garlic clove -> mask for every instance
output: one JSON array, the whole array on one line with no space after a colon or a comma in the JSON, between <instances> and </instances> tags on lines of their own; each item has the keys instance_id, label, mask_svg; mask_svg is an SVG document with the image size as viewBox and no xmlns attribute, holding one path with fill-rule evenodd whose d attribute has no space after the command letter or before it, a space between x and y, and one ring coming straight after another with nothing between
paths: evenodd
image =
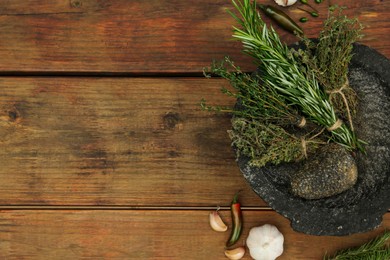
<instances>
[{"instance_id":1,"label":"garlic clove","mask_svg":"<svg viewBox=\"0 0 390 260\"><path fill-rule=\"evenodd\" d=\"M230 259L233 260L238 260L242 258L245 254L245 247L243 246L233 249L229 250L225 250L225 256Z\"/></svg>"},{"instance_id":2,"label":"garlic clove","mask_svg":"<svg viewBox=\"0 0 390 260\"><path fill-rule=\"evenodd\" d=\"M223 232L227 230L228 229L227 225L223 222L220 216L217 211L215 211L210 213L209 218L210 225L212 229L219 232Z\"/></svg>"},{"instance_id":3,"label":"garlic clove","mask_svg":"<svg viewBox=\"0 0 390 260\"><path fill-rule=\"evenodd\" d=\"M296 0L275 0L276 3L280 6L287 7L285 6L290 6L296 3L298 1Z\"/></svg>"}]
</instances>

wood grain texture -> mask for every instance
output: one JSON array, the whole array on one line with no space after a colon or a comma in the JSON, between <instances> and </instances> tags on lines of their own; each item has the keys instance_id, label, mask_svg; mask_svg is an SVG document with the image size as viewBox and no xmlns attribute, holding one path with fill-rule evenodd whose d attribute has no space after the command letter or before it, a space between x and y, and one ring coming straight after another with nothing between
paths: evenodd
<instances>
[{"instance_id":1,"label":"wood grain texture","mask_svg":"<svg viewBox=\"0 0 390 260\"><path fill-rule=\"evenodd\" d=\"M208 221L208 211L80 211L43 210L30 211L16 210L18 211L0 211L0 259L132 259L224 259L224 245L229 235L230 229L226 232L220 233L211 230ZM243 244L251 227L258 226L268 223L276 226L285 235L284 254L277 260L292 259L300 259L304 260L319 259L327 252L331 254L340 249L359 245L366 242L390 227L390 214L386 214L381 227L371 232L344 237L326 237L310 236L295 232L289 227L289 221L272 211L244 211L243 216L245 221L243 233L238 245ZM228 211L222 211L221 215L230 227L230 217ZM248 252L243 259L251 259Z\"/></svg>"},{"instance_id":2,"label":"wood grain texture","mask_svg":"<svg viewBox=\"0 0 390 260\"><path fill-rule=\"evenodd\" d=\"M254 69L252 62L241 54L241 45L231 40L231 29L234 21L226 12L226 8L232 9L230 0L200 0L195 2L175 0L154 0L150 1L138 0L129 1L125 0L106 1L96 0L56 0L52 1L36 0L0 1L0 73L93 73L198 73L214 59L220 59L227 54L245 69ZM375 49L390 58L390 2L378 0L355 1L351 0L334 1L348 7L347 14L358 17L365 26L365 37L361 42ZM316 37L326 16L326 3L317 6L320 12L320 17L302 25L309 37ZM277 28L283 40L290 44L298 39ZM296 20L306 14L293 7L286 11ZM262 3L275 3L269 0Z\"/></svg>"},{"instance_id":3,"label":"wood grain texture","mask_svg":"<svg viewBox=\"0 0 390 260\"><path fill-rule=\"evenodd\" d=\"M84 205L207 206L228 205L235 191L243 189L243 201L247 206L265 205L249 188L237 167L227 132L230 127L230 116L202 111L199 104L202 96L214 104L233 105L234 100L220 93L220 88L227 83L221 79L166 78L16 78L0 78L0 180L0 205Z\"/></svg>"},{"instance_id":4,"label":"wood grain texture","mask_svg":"<svg viewBox=\"0 0 390 260\"><path fill-rule=\"evenodd\" d=\"M251 190L238 170L226 131L230 128L230 117L201 111L198 103L204 96L211 104L233 105L234 101L221 94L219 89L227 83L219 79L190 78L185 76L200 76L201 69L213 60L228 55L246 70L254 70L253 62L241 54L240 44L231 40L231 28L235 21L224 10L231 7L230 0L201 0L197 1L89 0L5 0L0 2L0 252L0 259L224 259L223 250L229 233L215 233L208 225L208 208L228 206L234 193L241 189L240 200L245 208L243 242L251 227L269 223L276 225L285 234L285 252L280 259L321 259L324 253L364 243L390 227L390 213L385 214L382 226L375 231L343 237L309 236L292 231L288 220L271 210L255 210L267 205ZM390 1L377 0L332 1L348 6L347 14L358 17L365 26L363 43L390 57ZM321 16L303 25L308 37L316 37L327 14L325 4L317 6ZM295 42L296 38L276 28L286 43ZM296 20L305 14L291 7L287 12ZM231 226L229 210L221 210L222 218ZM139 76L143 77L88 77L106 75ZM38 74L46 77L25 77ZM272 0L261 2L274 4ZM247 253L244 259L251 259Z\"/></svg>"}]
</instances>

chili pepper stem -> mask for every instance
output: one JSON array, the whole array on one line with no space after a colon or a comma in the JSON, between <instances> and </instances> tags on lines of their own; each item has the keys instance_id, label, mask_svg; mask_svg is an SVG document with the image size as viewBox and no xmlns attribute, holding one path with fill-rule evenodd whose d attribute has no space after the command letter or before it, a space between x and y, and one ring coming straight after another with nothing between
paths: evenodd
<instances>
[{"instance_id":1,"label":"chili pepper stem","mask_svg":"<svg viewBox=\"0 0 390 260\"><path fill-rule=\"evenodd\" d=\"M301 17L299 21L303 23L304 23L308 21L308 18L306 17L302 17L302 19Z\"/></svg>"},{"instance_id":2,"label":"chili pepper stem","mask_svg":"<svg viewBox=\"0 0 390 260\"><path fill-rule=\"evenodd\" d=\"M316 9L306 1L301 1L301 3L308 6L313 10L318 13L317 9Z\"/></svg>"},{"instance_id":3,"label":"chili pepper stem","mask_svg":"<svg viewBox=\"0 0 390 260\"><path fill-rule=\"evenodd\" d=\"M318 12L312 12L299 7L298 8L298 9L305 12L309 14L313 17L318 17L318 15L319 17Z\"/></svg>"},{"instance_id":4,"label":"chili pepper stem","mask_svg":"<svg viewBox=\"0 0 390 260\"><path fill-rule=\"evenodd\" d=\"M232 205L238 203L238 197L239 193L243 190L239 190L238 193L237 191L233 198L231 205L232 203Z\"/></svg>"}]
</instances>

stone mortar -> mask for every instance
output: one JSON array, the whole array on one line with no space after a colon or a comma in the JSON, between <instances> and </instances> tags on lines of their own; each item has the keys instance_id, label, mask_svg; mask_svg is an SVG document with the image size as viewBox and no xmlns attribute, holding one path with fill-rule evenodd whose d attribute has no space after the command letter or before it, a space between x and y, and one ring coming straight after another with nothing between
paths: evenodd
<instances>
[{"instance_id":1,"label":"stone mortar","mask_svg":"<svg viewBox=\"0 0 390 260\"><path fill-rule=\"evenodd\" d=\"M238 165L245 178L255 192L276 211L291 220L291 225L294 230L313 235L330 235L339 236L368 231L377 228L381 223L383 214L390 208L390 98L390 61L376 51L364 45L354 44L354 55L349 68L349 78L350 84L356 91L359 97L359 106L354 124L358 137L368 142L366 149L366 154L357 153L356 160L359 174L357 182L352 188L338 195L327 198L314 200L307 200L294 196L289 192L290 178L291 173L295 171L297 164L289 163L261 168L249 166L247 158L242 157L238 158Z\"/></svg>"}]
</instances>

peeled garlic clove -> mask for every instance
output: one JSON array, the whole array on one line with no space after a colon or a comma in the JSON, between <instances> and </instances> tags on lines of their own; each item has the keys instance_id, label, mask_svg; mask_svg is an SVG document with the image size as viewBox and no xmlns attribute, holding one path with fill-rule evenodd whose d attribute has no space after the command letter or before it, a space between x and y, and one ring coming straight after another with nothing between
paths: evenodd
<instances>
[{"instance_id":1,"label":"peeled garlic clove","mask_svg":"<svg viewBox=\"0 0 390 260\"><path fill-rule=\"evenodd\" d=\"M224 222L222 220L220 216L217 211L213 211L215 212L211 212L209 216L210 225L212 229L219 232L223 232L227 230L228 228Z\"/></svg>"},{"instance_id":2,"label":"peeled garlic clove","mask_svg":"<svg viewBox=\"0 0 390 260\"><path fill-rule=\"evenodd\" d=\"M230 259L233 260L238 260L242 258L245 254L245 247L242 246L237 248L229 250L225 250L225 256Z\"/></svg>"},{"instance_id":3,"label":"peeled garlic clove","mask_svg":"<svg viewBox=\"0 0 390 260\"><path fill-rule=\"evenodd\" d=\"M275 2L279 5L284 7L293 5L294 4L298 1L296 0L275 0Z\"/></svg>"}]
</instances>

